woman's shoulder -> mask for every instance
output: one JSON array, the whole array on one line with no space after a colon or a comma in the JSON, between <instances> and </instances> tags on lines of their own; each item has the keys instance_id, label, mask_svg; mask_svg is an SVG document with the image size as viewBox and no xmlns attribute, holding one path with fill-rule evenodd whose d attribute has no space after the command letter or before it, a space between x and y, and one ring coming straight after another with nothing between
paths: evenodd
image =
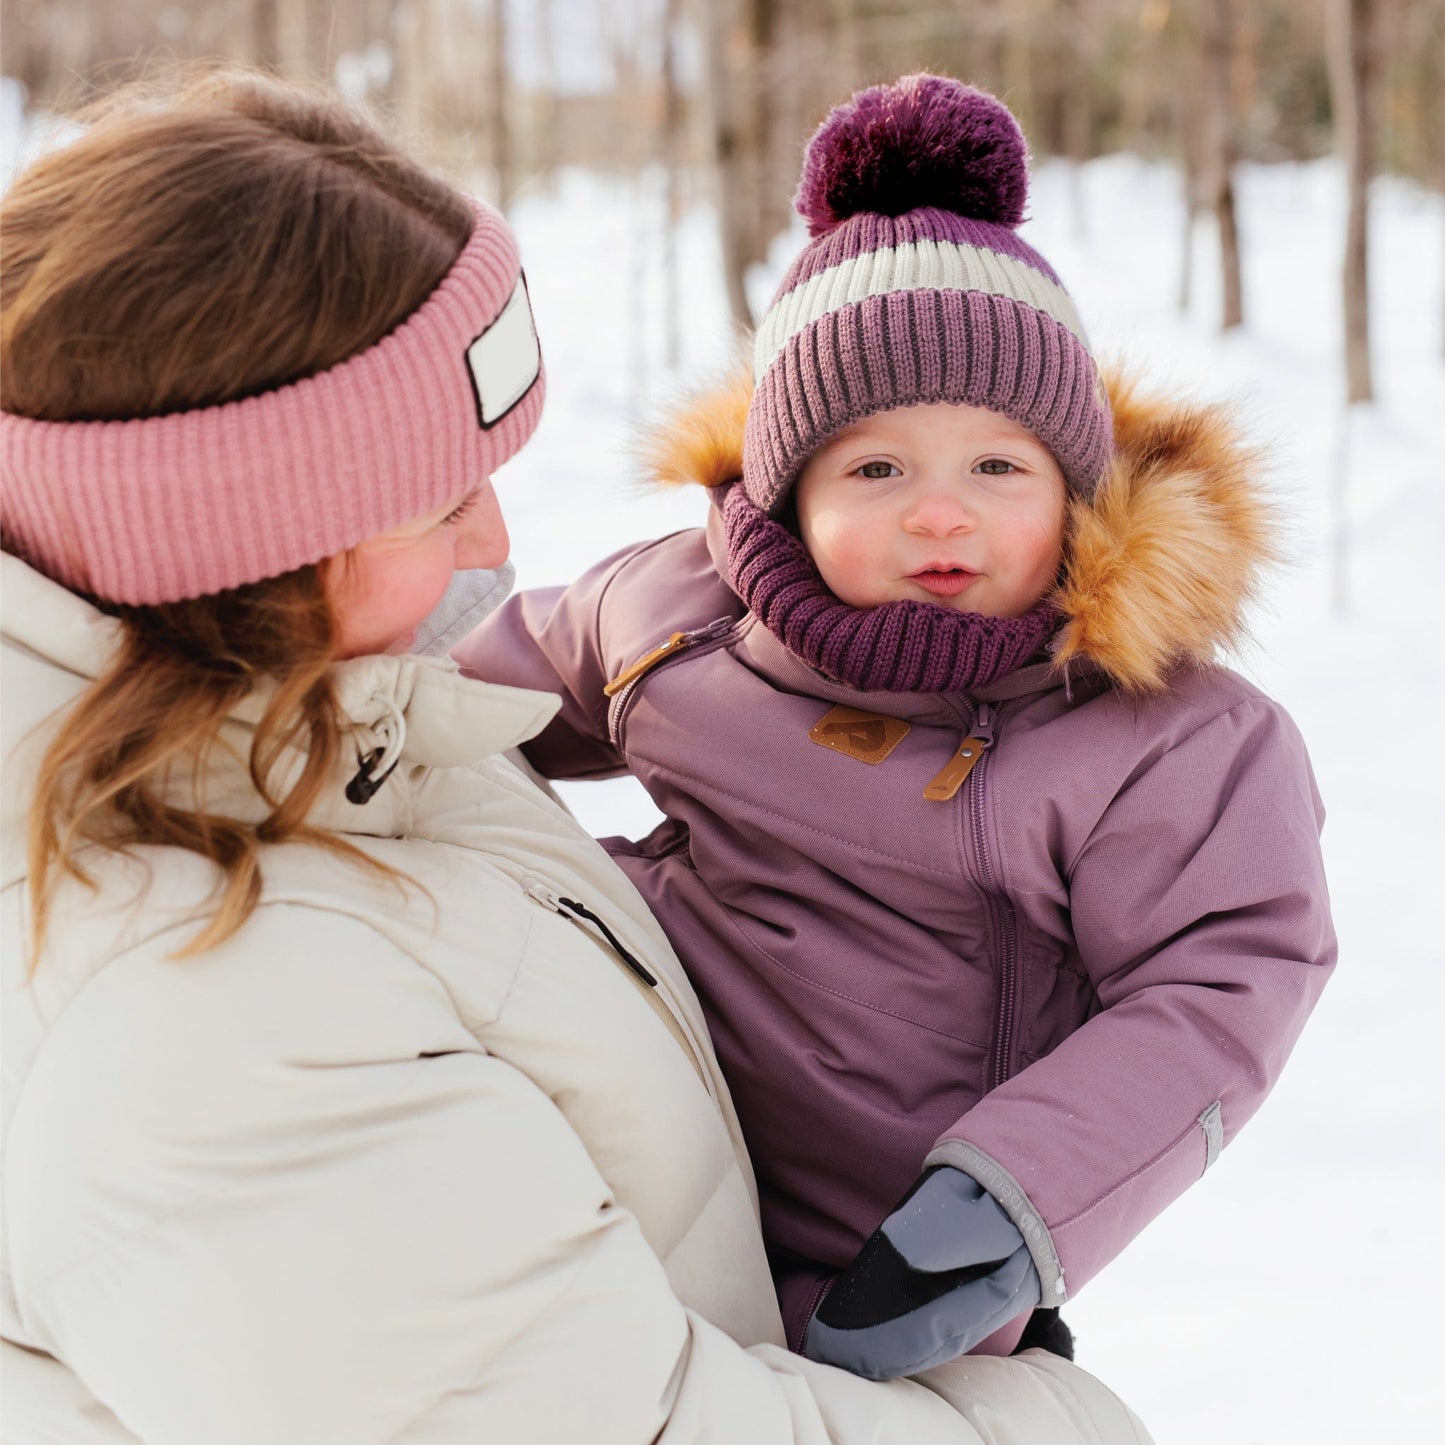
<instances>
[{"instance_id":1,"label":"woman's shoulder","mask_svg":"<svg viewBox=\"0 0 1445 1445\"><path fill-rule=\"evenodd\" d=\"M29 960L20 887L6 890L4 901L7 1109L46 1114L53 1132L55 1110L90 1110L102 1097L115 1101L135 1122L158 1119L163 1098L174 1090L194 1105L210 1079L223 1098L237 1077L344 1059L411 1057L443 1047L478 1047L474 1025L496 1013L520 965L530 921L524 898L482 860L469 860L463 888L445 848L420 846L397 850L376 839L383 859L399 870L394 881L313 845L273 849L263 863L263 892L254 910L231 936L197 956L182 952L206 922L216 879L213 864L177 848L140 849L132 859L113 854L92 864L93 889L66 879L56 894L43 957Z\"/></svg>"},{"instance_id":2,"label":"woman's shoulder","mask_svg":"<svg viewBox=\"0 0 1445 1445\"><path fill-rule=\"evenodd\" d=\"M714 1092L708 1050L690 1039L691 1013L669 1023L592 927L564 917L529 896L527 883L588 897L643 966L665 976L646 929L609 899L586 893L587 859L568 858L564 828L493 861L481 838L502 828L501 816L436 824L448 840L362 840L377 859L411 870L400 887L376 880L318 848L287 848L252 916L225 942L190 960L172 956L189 932L142 907L133 931L115 930L109 958L88 971L79 964L84 939L58 934L66 956L46 958L32 978L7 980L5 1166L10 1179L11 1267L22 1294L84 1259L119 1250L129 1259L158 1219L224 1215L223 1195L273 1175L277 1197L337 1189L352 1152L386 1146L424 1156L440 1177L457 1167L442 1118L481 1088L493 1129L505 1128L499 1114L531 1118L543 1102L549 1141L527 1143L545 1174L548 1159L589 1158L665 1259L690 1232L699 1201L725 1189L742 1221L749 1199ZM667 1170L679 1156L690 1159L685 1190L669 1184Z\"/></svg>"},{"instance_id":3,"label":"woman's shoulder","mask_svg":"<svg viewBox=\"0 0 1445 1445\"><path fill-rule=\"evenodd\" d=\"M361 839L373 856L406 873L393 884L315 846L287 845L268 856L259 904L230 938L194 957L175 956L199 925L194 903L207 897L207 864L171 850L152 850L126 878L101 876L98 896L76 895L33 974L20 965L6 978L4 1151L14 1280L21 1290L99 1252L132 1247L156 1221L187 1211L213 1212L220 1191L246 1190L258 1175L313 1177L320 1189L350 1148L371 1148L386 1134L398 1149L423 1149L431 1104L444 1111L471 1069L515 1076L499 1097L546 1091L531 1064L529 1029L586 1032L544 980L573 970L588 941L528 899L521 885L473 848L423 840ZM523 974L526 996L547 995L552 1006L544 1019L503 1017ZM148 862L152 875L148 897L128 889ZM431 1162L442 1173L452 1167L448 1146L437 1144ZM397 1112L408 1091L431 1102L413 1113ZM22 920L7 906L7 942L18 943Z\"/></svg>"},{"instance_id":4,"label":"woman's shoulder","mask_svg":"<svg viewBox=\"0 0 1445 1445\"><path fill-rule=\"evenodd\" d=\"M101 938L103 924L62 929L30 977L6 980L5 1034L7 1079L4 1147L14 1248L30 1278L43 1278L86 1251L128 1236L234 1175L284 1164L287 1121L315 1071L328 1069L333 1108L347 1108L344 1064L397 1062L424 1052L477 1046L440 985L368 920L309 900L265 899L230 938L196 958L175 956L195 926L133 904L130 926L111 929L110 943L85 960L85 937Z\"/></svg>"},{"instance_id":5,"label":"woman's shoulder","mask_svg":"<svg viewBox=\"0 0 1445 1445\"><path fill-rule=\"evenodd\" d=\"M350 843L393 870L391 877L315 845L294 844L265 851L260 899L232 936L194 957L184 954L213 911L218 872L208 860L177 848L144 848L87 860L94 887L62 879L54 895L44 952L32 958L23 877L0 895L0 937L3 959L6 1154L16 1146L9 1127L15 1109L42 1120L41 1134L55 1134L58 1113L88 1116L97 1098L112 1100L139 1124L162 1121L161 1098L172 1089L194 1102L209 1078L223 1097L241 1080L325 1062L325 1049L336 1049L335 1061L415 1057L445 1048L482 1048L480 1033L497 1014L522 964L535 909L513 881L483 856L423 840L353 838ZM161 1076L169 1081L150 1105L145 1102Z\"/></svg>"}]
</instances>

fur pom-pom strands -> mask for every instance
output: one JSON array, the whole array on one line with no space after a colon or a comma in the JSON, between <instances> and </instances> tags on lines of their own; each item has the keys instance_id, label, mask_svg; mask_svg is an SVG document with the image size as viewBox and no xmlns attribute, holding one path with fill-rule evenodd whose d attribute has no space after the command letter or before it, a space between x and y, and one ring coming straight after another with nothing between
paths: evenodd
<instances>
[{"instance_id":1,"label":"fur pom-pom strands","mask_svg":"<svg viewBox=\"0 0 1445 1445\"><path fill-rule=\"evenodd\" d=\"M809 144L795 204L815 239L861 211L896 217L922 207L934 207L973 219L1013 227L1022 222L1027 195L1026 142L1013 116L999 100L986 93L945 77L922 74L861 91L830 114Z\"/></svg>"}]
</instances>

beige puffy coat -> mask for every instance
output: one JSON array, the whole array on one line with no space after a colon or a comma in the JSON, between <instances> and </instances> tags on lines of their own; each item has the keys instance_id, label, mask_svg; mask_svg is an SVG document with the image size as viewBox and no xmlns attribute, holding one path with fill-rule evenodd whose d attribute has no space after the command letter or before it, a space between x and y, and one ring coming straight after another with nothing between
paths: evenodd
<instances>
[{"instance_id":1,"label":"beige puffy coat","mask_svg":"<svg viewBox=\"0 0 1445 1445\"><path fill-rule=\"evenodd\" d=\"M551 719L556 698L468 681L428 659L372 657L340 665L337 684L361 753L385 746L400 764L368 805L347 803L340 774L318 817L419 885L403 893L312 846L285 845L266 853L263 902L236 936L200 958L174 960L215 880L209 865L173 849L89 859L99 891L62 887L46 952L29 976L23 818L48 719L97 672L114 644L113 622L8 555L3 562L3 1280L4 1439L72 1445L360 1445L364 1442L906 1442L910 1445L1037 1445L1148 1440L1132 1416L1089 1375L1048 1355L958 1362L919 1382L869 1383L787 1354L758 1233L753 1180L693 992L634 888L561 807L502 755ZM243 764L256 707L239 709L207 781L209 807L241 816L257 807ZM658 982L648 988L591 924L551 910L557 896L586 904Z\"/></svg>"}]
</instances>

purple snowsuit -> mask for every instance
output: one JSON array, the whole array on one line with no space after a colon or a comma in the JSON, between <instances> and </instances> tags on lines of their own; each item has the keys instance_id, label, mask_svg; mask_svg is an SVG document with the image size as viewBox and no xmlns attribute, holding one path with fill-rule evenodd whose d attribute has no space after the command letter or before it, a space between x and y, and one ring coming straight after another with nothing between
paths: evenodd
<instances>
[{"instance_id":1,"label":"purple snowsuit","mask_svg":"<svg viewBox=\"0 0 1445 1445\"><path fill-rule=\"evenodd\" d=\"M1025 666L970 694L864 693L828 681L789 653L730 590L719 523L627 549L568 587L518 595L456 650L464 669L493 681L562 693L563 711L525 753L551 779L636 774L669 820L642 843L606 843L661 921L699 992L751 1151L790 1341L796 1346L818 1297L929 1163L966 1170L1004 1206L1027 1240L1049 1306L1070 1296L1206 1169L1267 1095L1332 967L1335 951L1318 840L1322 812L1301 738L1282 708L1208 657L1238 630L1240 610L1269 547L1249 457L1214 414L1142 402L1121 388L1114 399L1119 465L1074 521L1056 659ZM951 800L926 800L922 791L971 735L988 746ZM687 635L609 700L603 687L677 632ZM827 741L812 734L838 704L873 717ZM1020 1318L980 1348L1006 1354L1024 1328Z\"/></svg>"}]
</instances>

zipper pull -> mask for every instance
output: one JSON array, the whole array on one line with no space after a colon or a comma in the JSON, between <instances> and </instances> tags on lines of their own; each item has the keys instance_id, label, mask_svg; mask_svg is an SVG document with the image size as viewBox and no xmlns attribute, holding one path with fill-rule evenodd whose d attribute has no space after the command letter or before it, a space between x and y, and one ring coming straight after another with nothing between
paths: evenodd
<instances>
[{"instance_id":1,"label":"zipper pull","mask_svg":"<svg viewBox=\"0 0 1445 1445\"><path fill-rule=\"evenodd\" d=\"M948 801L955 797L985 752L994 743L993 711L986 703L979 708L971 734L963 740L956 752L923 790L924 798L931 801Z\"/></svg>"},{"instance_id":2,"label":"zipper pull","mask_svg":"<svg viewBox=\"0 0 1445 1445\"><path fill-rule=\"evenodd\" d=\"M562 911L560 898L545 886L541 881L535 878L527 877L522 880L523 889L526 896L540 903L550 911L557 912Z\"/></svg>"},{"instance_id":3,"label":"zipper pull","mask_svg":"<svg viewBox=\"0 0 1445 1445\"><path fill-rule=\"evenodd\" d=\"M613 697L656 665L677 651L688 640L688 633L676 632L665 642L636 661L606 684L603 690L606 697Z\"/></svg>"},{"instance_id":4,"label":"zipper pull","mask_svg":"<svg viewBox=\"0 0 1445 1445\"><path fill-rule=\"evenodd\" d=\"M657 988L657 979L621 942L602 918L579 902L559 896L533 877L522 880L525 894L550 910L579 923L584 920L593 924L628 968L650 988Z\"/></svg>"},{"instance_id":5,"label":"zipper pull","mask_svg":"<svg viewBox=\"0 0 1445 1445\"><path fill-rule=\"evenodd\" d=\"M603 694L611 699L654 667L687 647L714 639L730 629L735 624L732 616L723 616L712 621L703 628L688 632L675 632L663 643L637 660L605 685Z\"/></svg>"}]
</instances>

